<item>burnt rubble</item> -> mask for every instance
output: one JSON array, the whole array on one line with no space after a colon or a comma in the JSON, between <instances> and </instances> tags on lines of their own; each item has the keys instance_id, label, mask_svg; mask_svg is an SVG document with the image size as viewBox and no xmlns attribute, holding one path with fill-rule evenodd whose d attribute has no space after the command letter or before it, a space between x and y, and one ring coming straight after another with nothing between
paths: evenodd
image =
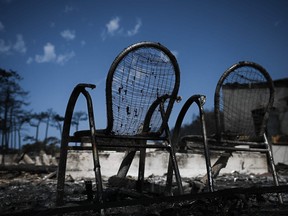
<instances>
[{"instance_id":1,"label":"burnt rubble","mask_svg":"<svg viewBox=\"0 0 288 216\"><path fill-rule=\"evenodd\" d=\"M288 215L288 165L284 164L280 164L276 165L279 176L280 187L275 187L273 183L273 178L271 174L267 173L259 175L253 174L246 174L235 172L219 175L215 180L215 192L209 193L207 188L203 182L205 176L190 178L183 178L184 195L177 194L176 185L173 191L174 196L165 196L165 188L166 176L156 176L152 175L146 178L143 189L143 193L136 192L137 182L135 178L129 176L125 179L114 176L103 179L105 191L103 204L95 203L95 195L96 187L94 179L85 179L79 180L75 179L71 176L67 176L65 185L66 205L62 207L55 207L57 166L56 159L42 152L34 157L25 154L13 158L10 162L0 166L0 215L56 215L62 213L66 215L100 215L101 211L107 216L118 215L137 215L141 216L156 215L160 216L169 215L269 215ZM280 191L283 197L284 204L280 204L278 200L278 194Z\"/></svg>"},{"instance_id":2,"label":"burnt rubble","mask_svg":"<svg viewBox=\"0 0 288 216\"><path fill-rule=\"evenodd\" d=\"M185 196L163 197L162 194L165 180L165 176L151 176L146 179L144 188L145 192L141 195L134 190L137 181L132 176L124 180L120 180L115 177L116 176L104 179L105 193L105 201L111 203L111 206L105 206L105 215L137 215L141 216L156 215L264 215L288 215L288 192L286 187L288 179L288 167L282 164L277 167L280 174L280 185L284 187L282 193L285 204L279 204L277 196L274 189L263 191L273 185L273 177L269 174L258 175L250 174L242 174L235 172L218 176L215 182L217 191L212 194L207 193L206 188L201 185L200 178L187 179L183 179L185 191ZM0 215L38 215L53 215L62 211L68 215L96 215L101 214L92 207L98 206L87 195L87 182L92 184L92 199L94 195L95 187L94 180L90 181L85 180L77 181L71 178L66 181L65 189L67 194L67 199L68 207L58 209L55 207L56 185L56 176L55 172L50 172L42 173L22 171L0 171Z\"/></svg>"}]
</instances>

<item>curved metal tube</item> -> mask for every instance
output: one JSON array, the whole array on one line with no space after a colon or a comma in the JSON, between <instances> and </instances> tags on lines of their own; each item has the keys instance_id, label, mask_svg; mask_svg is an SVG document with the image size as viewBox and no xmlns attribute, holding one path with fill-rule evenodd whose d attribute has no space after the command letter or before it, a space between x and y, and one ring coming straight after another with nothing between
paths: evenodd
<instances>
[{"instance_id":1,"label":"curved metal tube","mask_svg":"<svg viewBox=\"0 0 288 216\"><path fill-rule=\"evenodd\" d=\"M199 109L200 119L201 121L202 133L204 148L205 159L207 172L208 180L209 191L212 192L214 191L212 175L212 171L210 158L210 154L207 139L205 121L205 117L203 105L205 104L206 97L203 95L192 95L191 97L187 99L187 100L183 106L178 116L176 121L172 138L172 143L177 143L179 136L180 129L184 118L187 112L194 102L196 103Z\"/></svg>"}]
</instances>

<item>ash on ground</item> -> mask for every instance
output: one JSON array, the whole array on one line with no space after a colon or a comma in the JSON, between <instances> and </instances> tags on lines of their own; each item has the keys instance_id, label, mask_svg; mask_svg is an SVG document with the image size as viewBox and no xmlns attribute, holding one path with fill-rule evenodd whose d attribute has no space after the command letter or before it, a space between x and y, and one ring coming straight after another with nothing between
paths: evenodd
<instances>
[{"instance_id":1,"label":"ash on ground","mask_svg":"<svg viewBox=\"0 0 288 216\"><path fill-rule=\"evenodd\" d=\"M157 215L161 216L166 215L251 215L288 215L288 194L282 192L284 204L279 204L277 194L273 193L266 193L264 194L236 195L197 199L192 201L186 201L174 203L168 203L154 204L146 206L141 205L106 209L104 214L108 216L117 215L135 215L140 216ZM56 175L42 174L36 174L25 172L2 172L0 174L0 215L7 215L23 211L29 209L46 209L55 207L56 188ZM236 172L229 174L224 174L217 177L215 184L217 190L239 187L256 187L269 186L273 186L273 177L269 174L258 175L250 174L240 174ZM76 181L71 178L65 183L65 192L70 201L83 201L87 200L87 195L85 189L85 184L84 180ZM281 165L279 171L278 169L280 185L287 185L288 177L288 168ZM191 193L198 181L197 177L192 179L183 179L186 193ZM98 215L99 213L92 211L68 213L64 215ZM161 182L165 182L165 177L160 177L152 176L146 181ZM108 178L104 179L104 187L109 190ZM119 199L132 199L123 196ZM93 183L93 188L95 191L95 186Z\"/></svg>"}]
</instances>

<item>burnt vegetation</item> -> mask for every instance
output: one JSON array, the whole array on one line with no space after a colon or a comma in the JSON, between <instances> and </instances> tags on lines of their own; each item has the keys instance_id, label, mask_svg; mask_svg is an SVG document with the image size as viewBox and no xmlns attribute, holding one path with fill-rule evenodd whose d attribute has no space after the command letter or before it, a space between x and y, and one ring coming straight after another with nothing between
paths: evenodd
<instances>
[{"instance_id":1,"label":"burnt vegetation","mask_svg":"<svg viewBox=\"0 0 288 216\"><path fill-rule=\"evenodd\" d=\"M54 154L59 151L59 146L62 129L62 125L64 117L57 113L51 108L47 109L46 111L36 112L28 108L30 104L29 101L29 92L24 90L21 86L21 82L23 79L16 71L10 70L5 70L0 68L0 153L5 155L11 153L19 153L23 152L28 153L38 153L42 150L50 154ZM87 120L87 113L78 110L73 117L72 126L73 124L77 131L80 121ZM49 133L52 127L59 131L59 136L50 136ZM2 158L2 164L5 163L3 156Z\"/></svg>"}]
</instances>

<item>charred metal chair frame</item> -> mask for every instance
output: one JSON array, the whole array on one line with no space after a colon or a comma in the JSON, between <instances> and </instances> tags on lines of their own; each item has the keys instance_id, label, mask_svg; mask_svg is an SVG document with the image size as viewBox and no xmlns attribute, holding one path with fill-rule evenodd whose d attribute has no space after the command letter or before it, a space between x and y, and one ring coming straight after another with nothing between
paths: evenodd
<instances>
[{"instance_id":1,"label":"charred metal chair frame","mask_svg":"<svg viewBox=\"0 0 288 216\"><path fill-rule=\"evenodd\" d=\"M170 153L170 159L176 178L178 188L181 195L183 189L175 154L174 146L172 145L168 123L169 118L174 104L179 98L178 93L180 81L180 70L175 56L165 47L159 43L149 42L141 42L132 45L123 50L115 59L109 70L106 81L106 91L107 125L106 129L96 130L91 96L86 89L94 89L96 86L92 84L78 84L71 93L66 110L61 143L61 147L58 171L56 205L64 205L64 189L67 158L68 150L83 150L87 149L92 150L95 176L97 192L95 198L99 202L103 202L103 192L102 181L98 151L101 150L124 150L127 152L118 171L117 176L122 177L126 176L135 155L136 151L140 151L138 178L140 192L143 185L145 164L145 156L147 148L154 148L166 150ZM70 134L71 123L74 110L77 100L80 95L84 95L87 103L89 130L75 132L72 136ZM91 143L91 146L72 146L68 143L80 143L86 142ZM171 192L171 183L168 183L169 178L167 177L167 184L166 190ZM156 143L147 145L147 141L152 141ZM136 100L143 96L142 101ZM135 119L139 117L139 123ZM122 123L121 118L126 122Z\"/></svg>"},{"instance_id":2,"label":"charred metal chair frame","mask_svg":"<svg viewBox=\"0 0 288 216\"><path fill-rule=\"evenodd\" d=\"M176 121L175 128L178 128L173 137L174 142L178 142L187 151L189 151L188 142L196 144L196 145L191 144L191 149L201 148L205 150L205 156L207 168L208 185L210 192L214 191L212 167L211 168L210 155L211 151L219 151L229 153L240 151L266 153L269 170L273 176L275 186L279 186L278 178L275 167L271 145L267 138L266 131L267 122L269 117L269 113L273 105L274 99L274 87L273 82L268 72L261 66L255 62L242 61L233 65L224 72L220 78L217 84L214 97L214 109L216 129L215 135L206 137L206 129L203 130L202 136L194 135L187 135L179 138L179 129L181 125L188 108L184 106L180 112ZM234 90L247 91L246 97L236 96L232 94L229 95L229 89ZM240 130L240 125L247 120L247 125ZM205 118L200 116L201 121L205 128ZM259 98L264 90L267 97ZM279 201L283 203L281 194L279 194ZM255 96L249 101L248 95ZM243 109L249 107L249 113ZM233 112L232 116L228 116L228 112ZM225 125L227 122L232 123L229 126ZM225 89L228 93L224 93ZM258 104L254 102L262 102ZM203 110L202 115L205 115ZM257 90L259 91L257 96ZM202 143L204 145L198 145ZM242 115L244 112L245 116Z\"/></svg>"},{"instance_id":3,"label":"charred metal chair frame","mask_svg":"<svg viewBox=\"0 0 288 216\"><path fill-rule=\"evenodd\" d=\"M207 179L210 193L214 191L212 175L211 164L210 159L210 155L207 138L206 131L205 122L205 118L204 105L206 101L206 96L204 95L197 95L195 94L188 98L182 107L178 115L177 119L175 123L174 129L172 137L172 142L173 142L175 146L177 142L179 148L180 143L185 141L187 137L183 137L179 139L180 130L181 130L182 123L188 111L194 103L197 107L199 112L199 117L201 128L200 127L201 132L201 136L197 136L197 141L201 143L201 150L203 150L203 153L205 157L207 175ZM168 172L168 176L171 178L173 172L173 168L171 163ZM192 137L189 134L189 138ZM171 182L171 179L170 181L167 182Z\"/></svg>"}]
</instances>

